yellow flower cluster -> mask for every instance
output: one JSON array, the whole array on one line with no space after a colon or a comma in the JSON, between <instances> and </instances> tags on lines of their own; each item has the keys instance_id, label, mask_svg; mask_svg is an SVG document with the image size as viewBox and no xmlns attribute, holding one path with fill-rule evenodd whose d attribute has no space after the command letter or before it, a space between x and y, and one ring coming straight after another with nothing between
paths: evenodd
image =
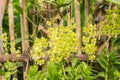
<instances>
[{"instance_id":1,"label":"yellow flower cluster","mask_svg":"<svg viewBox=\"0 0 120 80\"><path fill-rule=\"evenodd\" d=\"M32 52L31 57L35 60L37 64L43 64L44 62L44 60L40 58L45 57L45 55L49 55L50 60L55 62L59 62L63 60L64 58L68 58L69 57L71 53L73 53L77 52L77 45L78 45L75 29L75 25L69 25L71 26L66 26L56 27L52 28L54 27L48 28L49 38L49 40L48 40L44 38L43 37L39 39L37 38L34 43L32 50ZM51 48L46 52L42 51L43 49L43 48L47 47L48 46Z\"/></svg>"},{"instance_id":2,"label":"yellow flower cluster","mask_svg":"<svg viewBox=\"0 0 120 80\"><path fill-rule=\"evenodd\" d=\"M89 60L93 61L95 58L95 51L97 50L96 43L97 41L96 36L97 38L96 26L91 24L89 24L88 27L84 27L84 34L85 34L82 39L84 47L83 45L82 50L82 51L86 53L87 55L88 53Z\"/></svg>"}]
</instances>

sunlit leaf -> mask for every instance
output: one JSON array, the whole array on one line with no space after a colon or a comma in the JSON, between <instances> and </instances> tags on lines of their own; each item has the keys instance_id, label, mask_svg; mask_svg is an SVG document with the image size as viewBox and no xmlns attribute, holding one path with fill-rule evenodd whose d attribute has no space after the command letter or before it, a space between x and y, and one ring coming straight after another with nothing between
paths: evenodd
<instances>
[{"instance_id":1,"label":"sunlit leaf","mask_svg":"<svg viewBox=\"0 0 120 80\"><path fill-rule=\"evenodd\" d=\"M120 5L120 0L106 0L106 1L114 3Z\"/></svg>"}]
</instances>

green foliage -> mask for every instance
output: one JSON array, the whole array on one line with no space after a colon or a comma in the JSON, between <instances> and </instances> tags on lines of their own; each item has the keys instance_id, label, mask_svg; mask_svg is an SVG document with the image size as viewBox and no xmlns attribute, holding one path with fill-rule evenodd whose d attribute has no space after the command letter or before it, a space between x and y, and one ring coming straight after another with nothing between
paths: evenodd
<instances>
[{"instance_id":1,"label":"green foliage","mask_svg":"<svg viewBox=\"0 0 120 80\"><path fill-rule=\"evenodd\" d=\"M106 78L104 79L107 80L115 80L120 79L119 76L118 78L120 67L119 69L120 63L117 58L116 55L116 53L114 52L109 52L106 50L103 51L105 52L100 54L98 59L97 60L98 62L104 70L104 71L98 73L98 76Z\"/></svg>"},{"instance_id":2,"label":"green foliage","mask_svg":"<svg viewBox=\"0 0 120 80\"><path fill-rule=\"evenodd\" d=\"M5 78L5 80L10 80L12 74L15 74L17 71L17 67L20 67L20 65L18 65L18 62L11 62L8 61L4 62L3 66L2 64L3 70L0 70L0 74L4 76ZM8 37L7 38L7 33L4 32L0 37L0 38L3 42L4 53L5 55L9 55L9 51L14 51L14 54L20 53L19 48L18 50L14 48L15 49L8 47L11 45L15 45L15 43L14 42L10 43ZM15 76L13 79L14 80L16 80ZM18 55L19 57L19 54ZM17 56L17 55L16 54L16 56ZM7 59L6 58L6 60L7 60Z\"/></svg>"},{"instance_id":3,"label":"green foliage","mask_svg":"<svg viewBox=\"0 0 120 80\"><path fill-rule=\"evenodd\" d=\"M38 61L38 64L42 64L45 62L42 60L40 60L40 58L45 56L48 55L49 55L51 61L58 62L62 61L64 59L69 57L71 53L73 53L77 52L77 48L78 42L77 43L76 33L74 32L75 26L76 25L72 25L70 26L66 26L51 28L48 29L49 36L49 40L46 39L42 37L43 38L37 39L35 40L32 51L31 57L36 61ZM48 46L51 48L46 52L47 51L43 51L43 48L47 47Z\"/></svg>"},{"instance_id":4,"label":"green foliage","mask_svg":"<svg viewBox=\"0 0 120 80\"><path fill-rule=\"evenodd\" d=\"M23 14L23 11L21 7L17 4L13 6L15 7L15 9L21 14Z\"/></svg>"},{"instance_id":5,"label":"green foliage","mask_svg":"<svg viewBox=\"0 0 120 80\"><path fill-rule=\"evenodd\" d=\"M28 71L28 74L25 76L27 76L27 80L47 80L45 76L46 76L46 73L41 71L38 71L38 66L34 65L32 67L31 65Z\"/></svg>"},{"instance_id":6,"label":"green foliage","mask_svg":"<svg viewBox=\"0 0 120 80\"><path fill-rule=\"evenodd\" d=\"M50 62L47 63L47 72L48 80L61 80L60 76L58 72L57 65L56 67L55 63L50 61Z\"/></svg>"},{"instance_id":7,"label":"green foliage","mask_svg":"<svg viewBox=\"0 0 120 80\"><path fill-rule=\"evenodd\" d=\"M72 65L67 66L64 71L65 71L66 75L64 75L64 78L67 80L77 80L83 77L82 76L80 69L80 67L82 66L78 65L77 59L75 58L73 58L71 64Z\"/></svg>"},{"instance_id":8,"label":"green foliage","mask_svg":"<svg viewBox=\"0 0 120 80\"><path fill-rule=\"evenodd\" d=\"M79 65L82 65L80 67L82 75L83 76L85 80L93 80L93 76L92 78L91 74L92 76L91 67L89 66L84 62L83 62Z\"/></svg>"},{"instance_id":9,"label":"green foliage","mask_svg":"<svg viewBox=\"0 0 120 80\"><path fill-rule=\"evenodd\" d=\"M3 65L4 70L0 70L0 74L4 76L5 78L5 80L10 80L12 74L15 74L17 71L17 64L12 62L6 61ZM15 80L15 78L13 79Z\"/></svg>"},{"instance_id":10,"label":"green foliage","mask_svg":"<svg viewBox=\"0 0 120 80\"><path fill-rule=\"evenodd\" d=\"M68 74L64 75L65 79L66 80L77 80L82 79L89 80L93 80L91 69L92 68L85 63L86 62L78 63L78 62L76 58L73 58L72 61L71 65L66 67L65 70L65 72Z\"/></svg>"},{"instance_id":11,"label":"green foliage","mask_svg":"<svg viewBox=\"0 0 120 80\"><path fill-rule=\"evenodd\" d=\"M120 0L106 0L106 1L114 3L120 5Z\"/></svg>"},{"instance_id":12,"label":"green foliage","mask_svg":"<svg viewBox=\"0 0 120 80\"><path fill-rule=\"evenodd\" d=\"M65 7L69 5L70 3L71 5L72 0L43 0L46 1L54 5L58 8Z\"/></svg>"},{"instance_id":13,"label":"green foliage","mask_svg":"<svg viewBox=\"0 0 120 80\"><path fill-rule=\"evenodd\" d=\"M95 51L97 50L96 43L97 39L96 36L97 38L96 26L91 24L89 24L88 27L84 27L84 31L83 31L85 35L84 35L82 39L84 40L82 40L83 42L84 47L83 45L82 49L84 53L85 52L87 55L88 53L89 60L93 61L94 59L95 61Z\"/></svg>"},{"instance_id":14,"label":"green foliage","mask_svg":"<svg viewBox=\"0 0 120 80\"><path fill-rule=\"evenodd\" d=\"M39 66L33 65L35 66L30 66L29 71L28 69L27 80L75 80L82 79L89 80L93 80L92 72L91 71L91 67L86 64L85 62L79 63L77 59L75 58L73 58L71 64L72 65L65 66L66 64L64 63L60 64L62 63L57 63L50 61L47 63L46 67L44 67L44 70L40 70L39 72L38 67Z\"/></svg>"}]
</instances>

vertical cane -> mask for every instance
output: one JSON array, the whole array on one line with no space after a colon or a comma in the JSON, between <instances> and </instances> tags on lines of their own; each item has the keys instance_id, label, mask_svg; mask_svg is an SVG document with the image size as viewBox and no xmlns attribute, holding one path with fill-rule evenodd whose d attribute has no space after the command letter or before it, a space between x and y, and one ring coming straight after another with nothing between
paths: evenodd
<instances>
[{"instance_id":1,"label":"vertical cane","mask_svg":"<svg viewBox=\"0 0 120 80\"><path fill-rule=\"evenodd\" d=\"M5 7L6 5L6 1L8 0L0 0L0 36L2 36L2 22L4 14ZM3 46L3 42L1 38L0 39L0 54L3 54L4 52ZM2 78L4 77L0 75L0 80L4 79ZM2 69L2 67L0 65L0 69Z\"/></svg>"}]
</instances>

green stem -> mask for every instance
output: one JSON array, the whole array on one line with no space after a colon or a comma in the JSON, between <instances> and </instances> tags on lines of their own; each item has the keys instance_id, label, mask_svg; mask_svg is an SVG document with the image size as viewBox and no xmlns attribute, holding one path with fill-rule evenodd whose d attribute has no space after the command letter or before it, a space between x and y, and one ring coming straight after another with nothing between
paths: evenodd
<instances>
[{"instance_id":1,"label":"green stem","mask_svg":"<svg viewBox=\"0 0 120 80\"><path fill-rule=\"evenodd\" d=\"M106 65L107 66L105 72L105 80L108 80L108 64L109 60Z\"/></svg>"}]
</instances>

